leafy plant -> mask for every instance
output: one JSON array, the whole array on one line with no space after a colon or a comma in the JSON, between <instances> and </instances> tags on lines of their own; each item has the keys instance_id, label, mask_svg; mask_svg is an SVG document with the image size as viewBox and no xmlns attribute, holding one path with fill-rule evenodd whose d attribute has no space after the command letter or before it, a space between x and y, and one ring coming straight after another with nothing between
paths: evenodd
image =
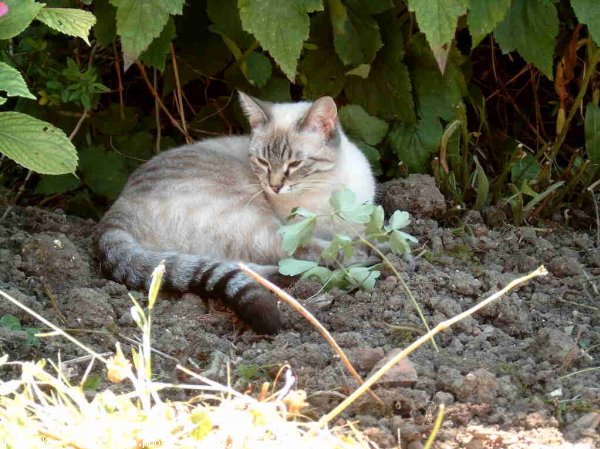
<instances>
[{"instance_id":1,"label":"leafy plant","mask_svg":"<svg viewBox=\"0 0 600 449\"><path fill-rule=\"evenodd\" d=\"M0 317L0 327L10 330L15 331L22 331L26 333L27 337L25 343L32 346L39 347L41 344L41 340L35 335L40 332L40 329L33 327L23 327L18 317L11 315L4 315Z\"/></svg>"},{"instance_id":2,"label":"leafy plant","mask_svg":"<svg viewBox=\"0 0 600 449\"><path fill-rule=\"evenodd\" d=\"M378 245L388 245L394 254L410 255L410 242L417 242L416 238L400 230L410 224L409 213L396 211L385 225L383 207L358 203L354 192L348 189L332 193L330 201L332 212L327 215L318 215L303 208L295 208L289 217L290 223L283 225L278 232L282 235L284 248L291 256L313 243L317 220L330 223L337 229L345 230L344 234L339 232L320 253L319 261L291 258L283 259L279 264L279 270L281 274L292 276L300 275L304 278L316 278L328 289L335 287L346 289L360 288L365 289L372 289L380 275L379 264L368 266L361 260L354 262L353 258L368 248L377 249ZM326 266L318 264L322 261Z\"/></svg>"},{"instance_id":3,"label":"leafy plant","mask_svg":"<svg viewBox=\"0 0 600 449\"><path fill-rule=\"evenodd\" d=\"M46 122L18 112L0 112L0 152L25 167L38 173L55 174L74 173L77 163L77 156L75 148L63 131ZM6 0L2 5L0 20L0 39L11 39L23 32L35 18L55 30L71 36L79 36L87 42L87 36L96 19L90 12L60 8L51 8L42 3L38 3L32 0ZM0 91L5 91L8 97L36 98L29 90L19 71L4 62L0 62ZM68 96L69 100L77 98L91 106L89 92L76 89ZM0 105L6 103L7 97L0 97Z\"/></svg>"}]
</instances>

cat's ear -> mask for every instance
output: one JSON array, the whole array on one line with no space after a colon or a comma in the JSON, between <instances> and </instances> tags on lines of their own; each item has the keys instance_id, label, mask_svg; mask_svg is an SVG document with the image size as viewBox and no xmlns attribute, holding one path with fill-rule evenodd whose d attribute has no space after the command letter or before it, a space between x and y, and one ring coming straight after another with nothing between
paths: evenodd
<instances>
[{"instance_id":1,"label":"cat's ear","mask_svg":"<svg viewBox=\"0 0 600 449\"><path fill-rule=\"evenodd\" d=\"M239 91L240 104L248 120L251 127L254 128L267 122L270 118L270 104L259 100L244 93Z\"/></svg>"},{"instance_id":2,"label":"cat's ear","mask_svg":"<svg viewBox=\"0 0 600 449\"><path fill-rule=\"evenodd\" d=\"M332 137L336 129L337 119L337 108L333 98L326 96L315 101L303 118L301 125L301 130L321 132L327 139Z\"/></svg>"}]
</instances>

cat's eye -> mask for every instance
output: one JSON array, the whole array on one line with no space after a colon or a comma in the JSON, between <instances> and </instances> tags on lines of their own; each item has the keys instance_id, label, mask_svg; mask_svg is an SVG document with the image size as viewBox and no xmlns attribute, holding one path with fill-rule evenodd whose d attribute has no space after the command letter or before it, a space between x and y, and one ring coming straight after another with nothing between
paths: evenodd
<instances>
[{"instance_id":1,"label":"cat's eye","mask_svg":"<svg viewBox=\"0 0 600 449\"><path fill-rule=\"evenodd\" d=\"M290 170L299 167L302 163L304 161L300 160L293 160L295 161L290 161L287 165L287 167L285 171L285 174L286 176L290 174Z\"/></svg>"},{"instance_id":2,"label":"cat's eye","mask_svg":"<svg viewBox=\"0 0 600 449\"><path fill-rule=\"evenodd\" d=\"M270 165L268 161L264 159L259 157L255 157L255 159L256 163L268 169L270 168Z\"/></svg>"}]
</instances>

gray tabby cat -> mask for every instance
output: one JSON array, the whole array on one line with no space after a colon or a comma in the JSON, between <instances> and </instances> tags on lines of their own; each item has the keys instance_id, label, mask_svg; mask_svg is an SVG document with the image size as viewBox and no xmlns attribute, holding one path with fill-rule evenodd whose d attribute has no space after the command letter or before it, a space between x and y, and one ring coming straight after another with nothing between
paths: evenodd
<instances>
[{"instance_id":1,"label":"gray tabby cat","mask_svg":"<svg viewBox=\"0 0 600 449\"><path fill-rule=\"evenodd\" d=\"M277 261L287 256L277 231L293 207L300 206L316 212L330 211L329 199L332 192L348 188L353 189L359 202L373 202L375 183L369 163L358 148L348 140L338 121L336 104L329 96L311 103L282 104L262 102L240 92L241 104L252 128L251 135L209 139L161 153L134 171L120 196L98 225L97 245L102 267L107 276L134 289L148 288L152 270L163 260L167 261L163 286L175 292L192 292L201 296L221 299L258 333L276 332L281 324L277 303L273 296L239 270L237 263L242 260L267 277L277 276ZM322 225L317 231L320 237L329 238L334 230Z\"/></svg>"}]
</instances>

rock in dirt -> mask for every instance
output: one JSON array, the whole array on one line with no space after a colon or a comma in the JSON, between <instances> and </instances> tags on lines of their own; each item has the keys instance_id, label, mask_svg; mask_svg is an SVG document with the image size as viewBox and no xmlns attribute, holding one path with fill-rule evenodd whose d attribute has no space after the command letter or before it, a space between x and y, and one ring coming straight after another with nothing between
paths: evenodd
<instances>
[{"instance_id":1,"label":"rock in dirt","mask_svg":"<svg viewBox=\"0 0 600 449\"><path fill-rule=\"evenodd\" d=\"M397 210L406 211L417 217L439 219L443 217L446 211L446 203L444 197L435 185L435 180L432 176L420 174L411 174L408 178L393 180L382 184L380 188L380 202L387 214L391 214Z\"/></svg>"},{"instance_id":2,"label":"rock in dirt","mask_svg":"<svg viewBox=\"0 0 600 449\"><path fill-rule=\"evenodd\" d=\"M482 404L483 403L493 403L497 396L498 387L498 383L494 375L484 368L468 373L463 379L461 385L457 388L456 393L457 398L462 402Z\"/></svg>"},{"instance_id":3,"label":"rock in dirt","mask_svg":"<svg viewBox=\"0 0 600 449\"><path fill-rule=\"evenodd\" d=\"M69 327L89 329L94 329L103 328L115 321L115 313L109 302L109 295L101 291L91 288L74 288L62 297L59 306L62 313L67 319Z\"/></svg>"},{"instance_id":4,"label":"rock in dirt","mask_svg":"<svg viewBox=\"0 0 600 449\"><path fill-rule=\"evenodd\" d=\"M381 386L396 387L410 387L414 386L418 379L418 376L415 368L412 362L405 358L395 365L376 383ZM399 353L403 349L395 349L389 353L386 357L380 360L373 368L369 376L375 373L380 368Z\"/></svg>"},{"instance_id":5,"label":"rock in dirt","mask_svg":"<svg viewBox=\"0 0 600 449\"><path fill-rule=\"evenodd\" d=\"M74 244L63 234L36 234L23 244L21 251L22 262L19 268L28 275L38 278L42 283L50 289L51 293L64 293L66 286L89 284L90 276L89 265L83 261Z\"/></svg>"},{"instance_id":6,"label":"rock in dirt","mask_svg":"<svg viewBox=\"0 0 600 449\"><path fill-rule=\"evenodd\" d=\"M535 339L536 356L541 360L546 360L555 364L561 364L567 357L571 357L577 351L577 347L572 337L565 333L555 328L550 328L549 327L540 329Z\"/></svg>"},{"instance_id":7,"label":"rock in dirt","mask_svg":"<svg viewBox=\"0 0 600 449\"><path fill-rule=\"evenodd\" d=\"M347 354L352 364L358 372L366 373L370 371L375 365L379 361L384 357L384 350L380 347L376 348L354 348L347 351Z\"/></svg>"}]
</instances>

